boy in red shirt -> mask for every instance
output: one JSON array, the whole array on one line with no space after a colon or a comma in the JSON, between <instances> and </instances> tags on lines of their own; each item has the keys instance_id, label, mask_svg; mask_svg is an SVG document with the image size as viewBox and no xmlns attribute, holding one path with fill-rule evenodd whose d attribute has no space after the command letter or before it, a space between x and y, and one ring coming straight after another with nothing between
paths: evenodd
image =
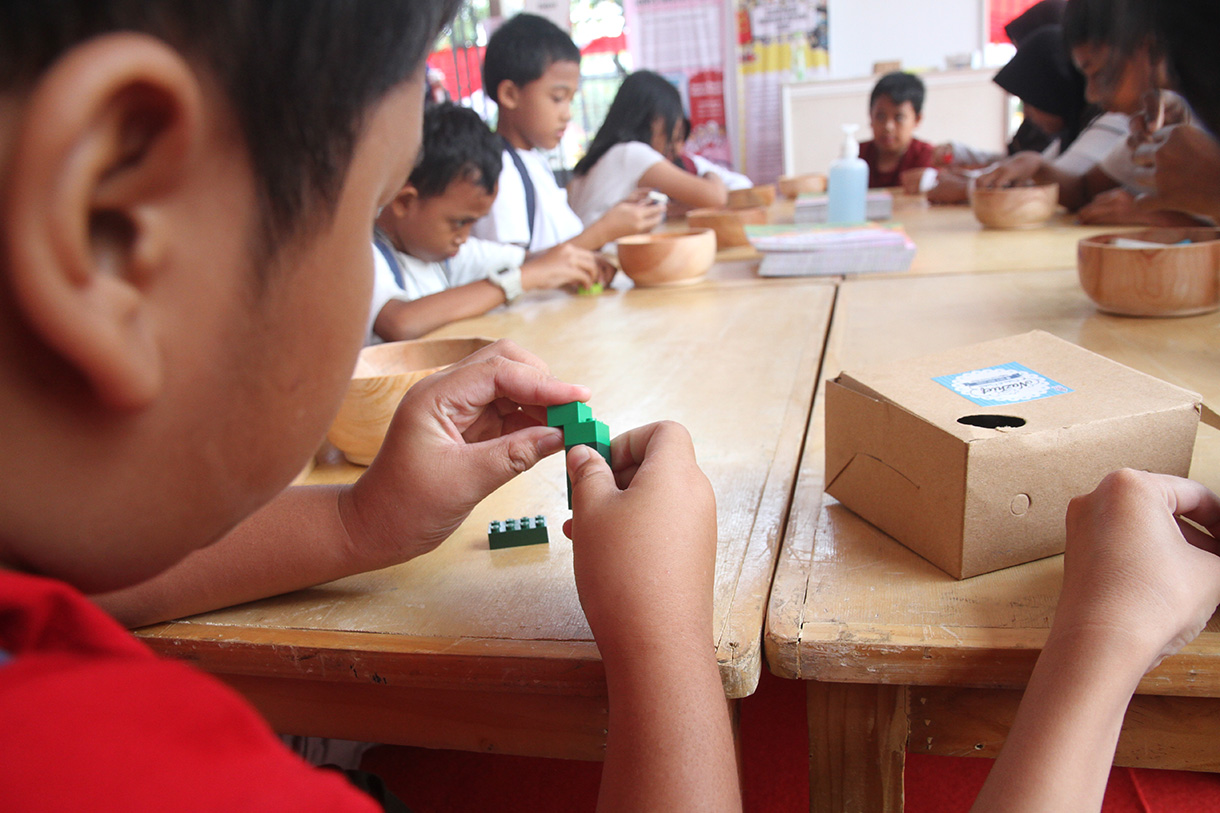
<instances>
[{"instance_id":1,"label":"boy in red shirt","mask_svg":"<svg viewBox=\"0 0 1220 813\"><path fill-rule=\"evenodd\" d=\"M138 624L245 601L404 561L440 545L480 499L563 444L562 433L545 425L545 407L589 397L588 389L552 378L541 361L510 343L497 343L411 390L381 453L355 485L284 489L320 442L345 390L364 336L372 286L371 223L407 179L419 146L426 52L457 6L456 0L351 3L346 0L266 0L250 3L63 0L0 5L0 450L11 469L0 492L0 809L20 810L373 810L373 804L336 774L314 770L287 751L252 710L222 684L181 664L157 659L84 594L126 623ZM672 809L695 797L711 809L740 808L731 729L711 639L716 524L714 498L685 431L673 424L653 424L616 439L611 467L585 446L569 453L575 581L605 666L611 717L600 801L610 807Z\"/></svg>"},{"instance_id":2,"label":"boy in red shirt","mask_svg":"<svg viewBox=\"0 0 1220 813\"><path fill-rule=\"evenodd\" d=\"M933 165L933 145L915 138L913 133L921 120L925 91L924 83L917 77L905 72L892 72L882 77L875 85L870 96L870 119L874 139L860 143L860 157L869 165L869 188L904 186L904 175L910 177Z\"/></svg>"}]
</instances>

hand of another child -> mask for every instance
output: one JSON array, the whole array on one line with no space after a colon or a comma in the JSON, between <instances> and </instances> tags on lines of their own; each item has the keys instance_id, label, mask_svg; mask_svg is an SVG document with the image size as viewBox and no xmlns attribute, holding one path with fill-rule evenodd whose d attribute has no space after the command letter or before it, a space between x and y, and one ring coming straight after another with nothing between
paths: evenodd
<instances>
[{"instance_id":1,"label":"hand of another child","mask_svg":"<svg viewBox=\"0 0 1220 813\"><path fill-rule=\"evenodd\" d=\"M605 659L671 636L705 636L708 647L712 645L712 599L717 538L715 499L710 483L698 466L689 433L679 423L663 422L635 429L611 441L611 468L591 448L575 447L566 459L573 490L573 517L563 528L573 542L575 578L585 614Z\"/></svg>"},{"instance_id":2,"label":"hand of another child","mask_svg":"<svg viewBox=\"0 0 1220 813\"><path fill-rule=\"evenodd\" d=\"M903 171L900 175L901 186L905 194L920 194L928 191L936 185L937 171L933 168L911 168Z\"/></svg>"},{"instance_id":3,"label":"hand of another child","mask_svg":"<svg viewBox=\"0 0 1220 813\"><path fill-rule=\"evenodd\" d=\"M1018 153L1003 161L994 169L978 176L975 180L975 188L1000 188L1023 184L1032 181L1034 177L1042 165L1042 155L1031 150Z\"/></svg>"},{"instance_id":4,"label":"hand of another child","mask_svg":"<svg viewBox=\"0 0 1220 813\"><path fill-rule=\"evenodd\" d=\"M1114 225L1141 225L1150 224L1151 219L1150 213L1138 207L1135 202L1135 196L1121 186L1101 193L1078 211L1077 217L1079 222L1083 224Z\"/></svg>"},{"instance_id":5,"label":"hand of another child","mask_svg":"<svg viewBox=\"0 0 1220 813\"><path fill-rule=\"evenodd\" d=\"M500 341L415 384L400 403L378 456L341 502L340 509L354 545L381 545L388 553L383 559L404 561L434 549L454 531L479 501L503 484L547 456L563 448L562 430L546 426L546 407L589 398L588 388L566 383L551 376L543 362L509 341Z\"/></svg>"},{"instance_id":6,"label":"hand of another child","mask_svg":"<svg viewBox=\"0 0 1220 813\"><path fill-rule=\"evenodd\" d=\"M968 202L968 180L966 176L956 172L948 171L941 171L938 176L937 185L928 191L926 197L929 203L936 204L959 204Z\"/></svg>"},{"instance_id":7,"label":"hand of another child","mask_svg":"<svg viewBox=\"0 0 1220 813\"><path fill-rule=\"evenodd\" d=\"M1179 519L1188 518L1212 534L1220 530L1220 498L1202 485L1182 478L1123 469L1107 476L1093 493L1073 500L1068 509L1064 584L1051 635L1094 636L1110 644L1123 646L1138 667L1146 671L1199 635L1220 602L1220 565L1216 539Z\"/></svg>"},{"instance_id":8,"label":"hand of another child","mask_svg":"<svg viewBox=\"0 0 1220 813\"><path fill-rule=\"evenodd\" d=\"M1129 120L1130 133L1127 143L1134 153L1133 159L1138 166L1152 166L1156 146L1163 140L1165 135L1164 128L1190 122L1191 117L1189 107L1181 96L1169 90L1153 90L1143 94L1143 107L1141 111L1131 116Z\"/></svg>"},{"instance_id":9,"label":"hand of another child","mask_svg":"<svg viewBox=\"0 0 1220 813\"><path fill-rule=\"evenodd\" d=\"M1137 204L1144 209L1164 209L1187 212L1214 218L1220 217L1220 144L1205 131L1192 125L1182 125L1173 128L1157 149L1155 157L1155 194L1139 196Z\"/></svg>"},{"instance_id":10,"label":"hand of another child","mask_svg":"<svg viewBox=\"0 0 1220 813\"><path fill-rule=\"evenodd\" d=\"M666 207L655 204L647 200L645 191L645 201L624 200L612 207L602 218L607 224L609 230L612 235L611 240L616 240L620 237L648 232L661 223L666 213Z\"/></svg>"},{"instance_id":11,"label":"hand of another child","mask_svg":"<svg viewBox=\"0 0 1220 813\"><path fill-rule=\"evenodd\" d=\"M596 253L564 242L530 258L521 266L523 289L528 290L553 289L565 286L588 289L604 277L601 259Z\"/></svg>"}]
</instances>

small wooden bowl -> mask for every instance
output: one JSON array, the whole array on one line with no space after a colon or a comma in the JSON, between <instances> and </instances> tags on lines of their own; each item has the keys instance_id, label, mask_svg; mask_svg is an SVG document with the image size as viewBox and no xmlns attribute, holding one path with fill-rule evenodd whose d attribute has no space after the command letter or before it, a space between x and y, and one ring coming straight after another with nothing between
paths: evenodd
<instances>
[{"instance_id":1,"label":"small wooden bowl","mask_svg":"<svg viewBox=\"0 0 1220 813\"><path fill-rule=\"evenodd\" d=\"M1100 235L1080 240L1078 244L1078 273L1083 290L1101 311L1119 315L1163 317L1196 315L1220 309L1220 229L1201 228L1158 228L1119 234ZM1160 246L1132 246L1132 241Z\"/></svg>"},{"instance_id":2,"label":"small wooden bowl","mask_svg":"<svg viewBox=\"0 0 1220 813\"><path fill-rule=\"evenodd\" d=\"M662 232L624 237L618 241L618 260L623 271L639 287L687 284L696 282L704 276L713 264L716 252L716 235L712 229L693 229L685 231Z\"/></svg>"},{"instance_id":3,"label":"small wooden bowl","mask_svg":"<svg viewBox=\"0 0 1220 813\"><path fill-rule=\"evenodd\" d=\"M777 187L780 195L789 199L795 199L802 194L817 194L824 193L827 188L827 176L819 173L810 173L801 175L780 177L777 181Z\"/></svg>"},{"instance_id":4,"label":"small wooden bowl","mask_svg":"<svg viewBox=\"0 0 1220 813\"><path fill-rule=\"evenodd\" d=\"M758 225L767 223L767 210L764 206L744 209L715 209L709 208L692 210L686 214L687 224L692 228L709 228L715 231L717 250L749 245L745 230L745 224Z\"/></svg>"},{"instance_id":5,"label":"small wooden bowl","mask_svg":"<svg viewBox=\"0 0 1220 813\"><path fill-rule=\"evenodd\" d=\"M427 376L442 369L492 343L490 338L448 338L392 342L366 347L361 352L352 378L337 415L326 437L352 464L369 465L379 450L391 420L401 400L409 388Z\"/></svg>"},{"instance_id":6,"label":"small wooden bowl","mask_svg":"<svg viewBox=\"0 0 1220 813\"><path fill-rule=\"evenodd\" d=\"M770 206L774 203L776 195L776 185L757 186L745 189L728 191L727 207L731 209L738 209Z\"/></svg>"},{"instance_id":7,"label":"small wooden bowl","mask_svg":"<svg viewBox=\"0 0 1220 813\"><path fill-rule=\"evenodd\" d=\"M989 189L976 187L972 194L972 207L975 216L981 224L989 228L1006 229L1033 228L1044 224L1055 212L1058 206L1059 184L1052 183L1038 186L1025 186Z\"/></svg>"}]
</instances>

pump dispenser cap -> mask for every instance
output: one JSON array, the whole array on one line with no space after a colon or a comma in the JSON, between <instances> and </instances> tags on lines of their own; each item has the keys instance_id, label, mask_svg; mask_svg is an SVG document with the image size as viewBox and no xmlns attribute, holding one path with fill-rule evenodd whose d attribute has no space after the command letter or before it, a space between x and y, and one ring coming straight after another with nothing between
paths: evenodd
<instances>
[{"instance_id":1,"label":"pump dispenser cap","mask_svg":"<svg viewBox=\"0 0 1220 813\"><path fill-rule=\"evenodd\" d=\"M845 135L844 141L842 147L841 157L846 159L857 158L859 155L859 144L855 137L855 133L858 129L858 125L854 124L846 124L841 125Z\"/></svg>"}]
</instances>

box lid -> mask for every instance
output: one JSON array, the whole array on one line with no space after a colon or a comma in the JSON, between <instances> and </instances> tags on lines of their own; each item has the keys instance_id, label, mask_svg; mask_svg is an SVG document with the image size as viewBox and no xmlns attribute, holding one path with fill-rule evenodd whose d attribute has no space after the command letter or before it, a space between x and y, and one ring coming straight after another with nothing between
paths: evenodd
<instances>
[{"instance_id":1,"label":"box lid","mask_svg":"<svg viewBox=\"0 0 1220 813\"><path fill-rule=\"evenodd\" d=\"M1156 412L1202 402L1200 396L1084 349L1044 331L1031 332L959 348L932 355L839 375L837 383L878 400L890 402L967 442L997 437L997 428L1004 433L1035 433L1128 416Z\"/></svg>"}]
</instances>

